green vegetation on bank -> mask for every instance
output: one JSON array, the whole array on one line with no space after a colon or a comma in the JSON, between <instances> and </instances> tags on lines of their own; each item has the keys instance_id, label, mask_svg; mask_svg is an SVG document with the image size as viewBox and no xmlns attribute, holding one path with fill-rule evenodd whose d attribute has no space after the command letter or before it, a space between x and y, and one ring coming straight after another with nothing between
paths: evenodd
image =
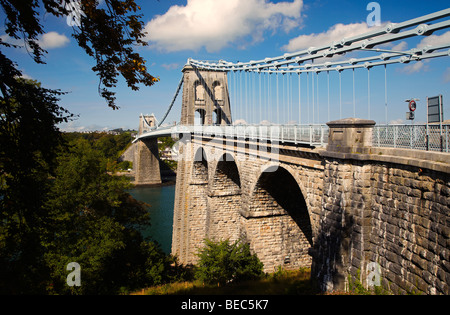
<instances>
[{"instance_id":1,"label":"green vegetation on bank","mask_svg":"<svg viewBox=\"0 0 450 315\"><path fill-rule=\"evenodd\" d=\"M216 242L206 239L204 247L198 251L199 262L186 271L184 277L187 281L180 281L152 287L138 291L134 294L149 295L237 295L283 295L312 294L317 293L313 288L310 279L310 269L306 268L294 271L286 271L280 267L276 273L268 274L263 273L263 265L255 254L251 254L249 244L239 240L233 243L228 240Z\"/></svg>"},{"instance_id":2,"label":"green vegetation on bank","mask_svg":"<svg viewBox=\"0 0 450 315\"><path fill-rule=\"evenodd\" d=\"M128 178L112 175L120 168L116 159L131 141L131 134L124 134L115 136L106 134L62 134L55 125L71 118L69 113L57 105L59 92L42 88L40 84L32 80L17 79L9 91L9 99L0 99L0 207L0 294L114 294L183 279L174 258L164 254L158 245L142 236L141 231L151 223L146 205L133 199L127 192L132 186ZM73 261L81 266L81 286L69 287L66 281L68 274L67 267Z\"/></svg>"},{"instance_id":3,"label":"green vegetation on bank","mask_svg":"<svg viewBox=\"0 0 450 315\"><path fill-rule=\"evenodd\" d=\"M183 282L177 282L148 288L132 293L138 295L309 295L318 294L311 284L310 277L311 269L305 268L292 271L280 270L274 273L264 275L255 280L250 280L219 286L212 284L206 284L200 280L196 280Z\"/></svg>"},{"instance_id":4,"label":"green vegetation on bank","mask_svg":"<svg viewBox=\"0 0 450 315\"><path fill-rule=\"evenodd\" d=\"M80 139L84 139L107 160L109 164L108 166L111 171L122 170L126 170L132 167L132 163L127 161L119 161L120 156L122 155L131 144L133 139L131 131L127 131L114 135L109 133L103 132L80 133L78 132L63 133L64 139L68 142L74 141Z\"/></svg>"}]
</instances>

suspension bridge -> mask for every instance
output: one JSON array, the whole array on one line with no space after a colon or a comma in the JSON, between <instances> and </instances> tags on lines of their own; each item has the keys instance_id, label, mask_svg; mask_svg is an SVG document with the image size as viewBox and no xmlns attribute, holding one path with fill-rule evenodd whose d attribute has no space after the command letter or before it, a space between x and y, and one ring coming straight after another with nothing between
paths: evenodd
<instances>
[{"instance_id":1,"label":"suspension bridge","mask_svg":"<svg viewBox=\"0 0 450 315\"><path fill-rule=\"evenodd\" d=\"M342 38L320 47L313 47L300 51L260 60L234 63L222 60L216 62L188 59L186 66L195 70L199 75L200 71L222 72L226 74L224 86L217 85L209 87L199 78L194 102L199 105L191 107L196 116L194 122L162 127L183 87L184 75L180 81L173 99L165 115L156 126L147 125L145 134L139 135L139 139L143 138L167 136L183 133L210 133L215 135L272 139L283 142L287 141L314 146L326 144L328 127L318 123L326 118L319 116L325 112L327 121L331 121L331 112L334 119L343 119L343 89L350 90L343 86L342 73L346 71L352 71L352 116L357 117L361 109L357 107L356 99L358 80L354 70L361 69L366 70L367 86L367 103L363 118L371 119L371 112L381 110L374 107L371 101L374 94L384 93L384 123L377 126L374 135L374 145L444 151L449 152L449 134L450 130L448 125L408 125L388 126L389 113L388 91L389 87L388 66L395 64L406 64L450 56L450 43L433 46L416 47L405 51L395 51L387 49L390 43L415 37L426 37L436 32L450 27L450 8L400 23L391 23L367 33L348 38ZM206 98L215 98L216 91L220 99L227 98L230 113L226 120L222 121L217 113L224 113L217 102L211 104L214 108L207 113L201 102ZM384 91L372 90L371 68L384 67ZM338 100L330 97L330 85L339 86ZM365 53L371 56L344 58L351 52ZM338 82L330 82L330 74L334 77L338 74ZM213 128L209 126L221 126L221 128Z\"/></svg>"},{"instance_id":2,"label":"suspension bridge","mask_svg":"<svg viewBox=\"0 0 450 315\"><path fill-rule=\"evenodd\" d=\"M313 277L323 291L348 289L349 281L359 281L365 287L370 286L369 275L376 268L384 287L399 293L420 292L431 294L450 294L448 249L450 225L448 209L450 205L450 126L443 123L442 111L431 112L439 117L437 124L389 125L388 66L450 57L450 43L398 51L389 50L390 43L407 38L429 36L439 30L450 28L450 8L401 23L393 23L364 34L348 38L337 39L330 44L276 57L247 62L209 61L188 60L172 102L162 120L158 123L154 116L141 115L138 135L135 141L135 180L137 184L160 184L157 137L172 136L180 139L173 227L172 252L182 264L195 264L198 258L195 254L205 239L245 240L263 263L266 273L281 267L286 269L311 268ZM385 122L378 125L371 119L372 107L372 89L372 68L384 68ZM367 100L365 117L356 118L361 110L356 101L358 70L367 72ZM352 72L352 104L353 118L344 118L343 85L342 72ZM171 126L163 125L182 90L181 121ZM339 100L330 95L331 73L338 74ZM352 59L345 54L357 52ZM371 54L361 58L360 53Z\"/></svg>"}]
</instances>

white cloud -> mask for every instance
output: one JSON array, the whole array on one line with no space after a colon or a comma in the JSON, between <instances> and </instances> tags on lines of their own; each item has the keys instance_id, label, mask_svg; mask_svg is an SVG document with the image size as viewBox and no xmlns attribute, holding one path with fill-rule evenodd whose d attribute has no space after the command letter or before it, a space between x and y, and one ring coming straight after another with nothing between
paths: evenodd
<instances>
[{"instance_id":1,"label":"white cloud","mask_svg":"<svg viewBox=\"0 0 450 315\"><path fill-rule=\"evenodd\" d=\"M450 81L450 67L448 67L444 73L444 81L445 83L449 83Z\"/></svg>"},{"instance_id":2,"label":"white cloud","mask_svg":"<svg viewBox=\"0 0 450 315\"><path fill-rule=\"evenodd\" d=\"M300 25L301 12L303 7L303 0L293 0L293 2L285 2L273 3L266 0L188 0L186 6L173 5L164 15L157 16L148 23L144 30L148 32L147 39L152 47L163 51L198 50L203 46L210 52L218 51L230 44L250 36L253 43L262 41L264 32L269 31L274 32L280 30L287 32Z\"/></svg>"},{"instance_id":3,"label":"white cloud","mask_svg":"<svg viewBox=\"0 0 450 315\"><path fill-rule=\"evenodd\" d=\"M86 126L81 126L78 122L74 121L71 121L66 123L62 123L57 127L63 132L84 132L103 131L107 131L113 129L113 128L107 126L103 126L94 124Z\"/></svg>"},{"instance_id":4,"label":"white cloud","mask_svg":"<svg viewBox=\"0 0 450 315\"><path fill-rule=\"evenodd\" d=\"M15 39L6 34L2 34L4 35L0 35L0 40L5 43L13 45L16 45L20 47L24 47L24 41L21 39Z\"/></svg>"},{"instance_id":5,"label":"white cloud","mask_svg":"<svg viewBox=\"0 0 450 315\"><path fill-rule=\"evenodd\" d=\"M235 125L247 125L248 123L243 119L239 119L237 120L236 120L232 123Z\"/></svg>"},{"instance_id":6,"label":"white cloud","mask_svg":"<svg viewBox=\"0 0 450 315\"><path fill-rule=\"evenodd\" d=\"M178 68L179 68L180 65L177 63L171 63L169 64L162 64L161 66L167 70L174 70Z\"/></svg>"},{"instance_id":7,"label":"white cloud","mask_svg":"<svg viewBox=\"0 0 450 315\"><path fill-rule=\"evenodd\" d=\"M429 71L429 66L425 64L427 62L425 61L417 61L419 62L414 62L404 66L400 69L400 71L407 74L411 74L416 73L422 71Z\"/></svg>"},{"instance_id":8,"label":"white cloud","mask_svg":"<svg viewBox=\"0 0 450 315\"><path fill-rule=\"evenodd\" d=\"M450 44L450 31L449 31L441 35L431 35L421 40L417 47L418 49L423 48L426 46L438 46L444 44ZM414 62L406 65L399 70L399 71L404 73L409 74L417 73L423 71L429 71L430 67L426 64L430 61L426 60L424 61ZM406 50L408 44L404 41L397 45L393 47L392 50ZM450 68L448 68L444 74L444 82L450 82Z\"/></svg>"},{"instance_id":9,"label":"white cloud","mask_svg":"<svg viewBox=\"0 0 450 315\"><path fill-rule=\"evenodd\" d=\"M392 120L388 123L391 125L400 124L405 124L405 121L402 119L398 119L394 120Z\"/></svg>"},{"instance_id":10,"label":"white cloud","mask_svg":"<svg viewBox=\"0 0 450 315\"><path fill-rule=\"evenodd\" d=\"M56 32L51 32L44 34L39 40L39 42L40 46L44 49L49 49L60 48L65 46L70 42L69 38L64 35L65 34L60 34Z\"/></svg>"},{"instance_id":11,"label":"white cloud","mask_svg":"<svg viewBox=\"0 0 450 315\"><path fill-rule=\"evenodd\" d=\"M439 45L446 44L450 43L450 31L447 32L441 35L432 35L428 36L421 41L418 46L418 48L422 48L429 45L431 46L435 46Z\"/></svg>"},{"instance_id":12,"label":"white cloud","mask_svg":"<svg viewBox=\"0 0 450 315\"><path fill-rule=\"evenodd\" d=\"M295 38L291 39L287 45L283 46L283 49L289 52L299 51L305 49L312 47L318 47L322 45L330 44L335 41L340 41L341 39L351 37L369 32L373 28L371 28L365 23L342 24L340 23L333 26L326 31L318 34L305 35L301 35Z\"/></svg>"},{"instance_id":13,"label":"white cloud","mask_svg":"<svg viewBox=\"0 0 450 315\"><path fill-rule=\"evenodd\" d=\"M44 34L39 38L38 42L42 49L49 49L60 48L65 46L71 41L68 37L63 34L60 34L56 32L51 32ZM4 42L24 48L25 47L25 43L23 39L15 39L6 34L0 36L0 39Z\"/></svg>"},{"instance_id":14,"label":"white cloud","mask_svg":"<svg viewBox=\"0 0 450 315\"><path fill-rule=\"evenodd\" d=\"M31 80L35 80L34 78L29 75L25 73L22 73L22 75L20 77L24 79Z\"/></svg>"},{"instance_id":15,"label":"white cloud","mask_svg":"<svg viewBox=\"0 0 450 315\"><path fill-rule=\"evenodd\" d=\"M407 50L408 44L406 41L403 41L398 44L392 47L391 50L396 51L403 51Z\"/></svg>"}]
</instances>

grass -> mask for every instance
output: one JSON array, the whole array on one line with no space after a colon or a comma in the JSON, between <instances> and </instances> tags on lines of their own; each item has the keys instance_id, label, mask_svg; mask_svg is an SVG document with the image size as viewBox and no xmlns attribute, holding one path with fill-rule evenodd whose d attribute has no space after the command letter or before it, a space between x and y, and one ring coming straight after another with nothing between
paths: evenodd
<instances>
[{"instance_id":1,"label":"grass","mask_svg":"<svg viewBox=\"0 0 450 315\"><path fill-rule=\"evenodd\" d=\"M133 294L136 295L305 295L318 294L313 288L310 280L311 276L311 270L306 268L294 271L280 270L274 273L265 275L262 279L242 282L238 283L231 283L224 286L218 286L206 285L199 281L182 282L172 283L164 285L147 288Z\"/></svg>"}]
</instances>

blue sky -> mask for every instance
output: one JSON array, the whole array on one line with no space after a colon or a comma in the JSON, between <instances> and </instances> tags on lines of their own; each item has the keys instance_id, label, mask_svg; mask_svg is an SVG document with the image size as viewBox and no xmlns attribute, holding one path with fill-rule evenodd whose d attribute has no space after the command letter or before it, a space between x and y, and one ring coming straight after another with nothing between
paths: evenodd
<instances>
[{"instance_id":1,"label":"blue sky","mask_svg":"<svg viewBox=\"0 0 450 315\"><path fill-rule=\"evenodd\" d=\"M117 88L117 103L121 109L113 111L97 93L98 79L91 69L94 63L77 45L65 18L58 18L48 15L41 16L46 33L40 42L49 51L45 58L47 65L36 65L24 49L19 50L5 49L5 53L18 64L25 76L41 81L45 87L63 90L70 93L62 97L61 105L80 117L75 121L60 127L64 130L96 130L120 128L137 128L139 115L154 113L159 120L164 114L172 98L181 77L181 71L188 58L203 60L249 61L277 56L321 43L325 44L352 34L364 33L369 29L366 23L368 1L356 0L320 0L316 1L300 0L274 1L262 0L160 0L136 1L142 9L150 46L137 49L146 58L150 74L160 77L161 81L152 87L141 87L140 91L132 92L121 79ZM388 66L388 121L404 122L407 105L404 100L411 97L420 99L416 115L416 123L426 122L426 97L443 94L445 118L450 119L450 57L416 63ZM448 0L417 1L413 0L379 0L382 23L404 21L450 7ZM371 118L380 123L385 122L385 92L384 67L371 69ZM355 71L357 116L361 118L368 118L367 105L367 69ZM353 117L352 71L342 73L342 100L344 117ZM328 117L326 75L319 75L319 116L313 122L325 123ZM338 74L331 73L331 119L337 119L338 91ZM393 43L388 49L408 50L424 43L424 37ZM450 42L450 29L435 32L429 43ZM179 99L167 121L179 121L181 109ZM0 24L0 35L4 41L9 41L4 32L4 26ZM238 116L239 108L233 119L246 118ZM0 11L0 20L4 21L4 13ZM302 99L305 113L306 99ZM269 113L265 112L266 118L270 120ZM306 90L306 78L302 82ZM293 103L298 102L293 96Z\"/></svg>"}]
</instances>

